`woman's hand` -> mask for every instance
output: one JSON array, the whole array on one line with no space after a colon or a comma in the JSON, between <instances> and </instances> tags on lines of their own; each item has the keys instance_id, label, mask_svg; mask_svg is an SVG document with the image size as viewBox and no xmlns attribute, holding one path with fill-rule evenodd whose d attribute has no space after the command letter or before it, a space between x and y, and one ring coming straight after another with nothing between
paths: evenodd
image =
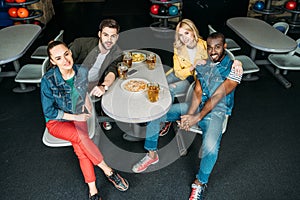
<instances>
[{"instance_id":1,"label":"woman's hand","mask_svg":"<svg viewBox=\"0 0 300 200\"><path fill-rule=\"evenodd\" d=\"M197 65L205 65L206 64L206 60L202 59L203 60L197 60L194 65L190 67L190 71L194 70L195 69Z\"/></svg>"},{"instance_id":2,"label":"woman's hand","mask_svg":"<svg viewBox=\"0 0 300 200\"><path fill-rule=\"evenodd\" d=\"M242 63L238 60L234 60L233 65L232 63L232 68L237 76L241 76L243 73Z\"/></svg>"},{"instance_id":3,"label":"woman's hand","mask_svg":"<svg viewBox=\"0 0 300 200\"><path fill-rule=\"evenodd\" d=\"M74 115L74 121L87 121L89 117L90 119L91 115L92 114L81 113L83 114L80 114Z\"/></svg>"}]
</instances>

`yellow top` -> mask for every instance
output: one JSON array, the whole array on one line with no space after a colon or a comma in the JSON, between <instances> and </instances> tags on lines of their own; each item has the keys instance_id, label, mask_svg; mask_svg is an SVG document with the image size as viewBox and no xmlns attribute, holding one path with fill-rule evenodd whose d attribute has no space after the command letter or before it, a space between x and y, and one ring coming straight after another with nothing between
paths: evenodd
<instances>
[{"instance_id":1,"label":"yellow top","mask_svg":"<svg viewBox=\"0 0 300 200\"><path fill-rule=\"evenodd\" d=\"M188 76L193 75L194 75L194 70L190 72L190 67L194 64L199 60L207 59L208 58L207 51L207 44L205 40L199 39L197 43L196 50L196 54L193 62L190 60L187 48L185 45L179 48L180 49L174 48L173 65L173 69L172 69L165 74L167 75L170 73L174 70L175 76L182 80L185 80Z\"/></svg>"}]
</instances>

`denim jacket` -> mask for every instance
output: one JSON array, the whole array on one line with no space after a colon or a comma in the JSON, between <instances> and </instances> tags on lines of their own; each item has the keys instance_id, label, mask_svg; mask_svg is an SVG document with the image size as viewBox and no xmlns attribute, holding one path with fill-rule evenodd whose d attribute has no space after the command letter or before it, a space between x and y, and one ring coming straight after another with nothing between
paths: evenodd
<instances>
[{"instance_id":1,"label":"denim jacket","mask_svg":"<svg viewBox=\"0 0 300 200\"><path fill-rule=\"evenodd\" d=\"M202 94L202 102L200 106L200 109L204 106L205 102L211 97L219 86L223 83L230 73L233 62L229 57L230 56L226 55L225 56L220 63L214 64L210 62L212 61L208 61L206 65L201 65L196 67L197 75L197 77L200 81L203 93ZM219 111L226 112L227 115L231 115L232 107L233 109L234 99L234 90L230 93L219 102L214 109Z\"/></svg>"},{"instance_id":2,"label":"denim jacket","mask_svg":"<svg viewBox=\"0 0 300 200\"><path fill-rule=\"evenodd\" d=\"M44 115L47 119L54 120L62 120L64 112L72 114L81 113L82 111L82 107L85 103L85 98L87 93L87 89L88 83L87 76L88 70L83 67L79 67L78 65L74 65L73 68L75 70L74 85L79 94L79 100L78 98L75 111L72 110L71 88L65 81L62 76L58 67L52 68L43 76L41 83L41 99Z\"/></svg>"}]
</instances>

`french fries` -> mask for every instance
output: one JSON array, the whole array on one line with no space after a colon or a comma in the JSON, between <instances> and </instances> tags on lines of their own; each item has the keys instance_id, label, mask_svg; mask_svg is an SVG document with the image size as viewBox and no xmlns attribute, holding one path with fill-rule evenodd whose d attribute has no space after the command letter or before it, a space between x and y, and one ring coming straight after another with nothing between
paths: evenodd
<instances>
[{"instance_id":1,"label":"french fries","mask_svg":"<svg viewBox=\"0 0 300 200\"><path fill-rule=\"evenodd\" d=\"M145 60L146 59L144 54L140 53L132 53L132 61L135 62L140 62Z\"/></svg>"}]
</instances>

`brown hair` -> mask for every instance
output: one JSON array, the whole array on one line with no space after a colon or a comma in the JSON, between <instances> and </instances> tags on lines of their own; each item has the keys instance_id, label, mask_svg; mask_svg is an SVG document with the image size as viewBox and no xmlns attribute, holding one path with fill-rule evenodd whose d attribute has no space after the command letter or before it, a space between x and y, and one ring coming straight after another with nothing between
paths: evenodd
<instances>
[{"instance_id":1,"label":"brown hair","mask_svg":"<svg viewBox=\"0 0 300 200\"><path fill-rule=\"evenodd\" d=\"M102 20L99 26L99 31L101 31L106 27L117 29L117 33L119 33L120 29L120 27L118 23L113 19L105 19L103 20Z\"/></svg>"},{"instance_id":2,"label":"brown hair","mask_svg":"<svg viewBox=\"0 0 300 200\"><path fill-rule=\"evenodd\" d=\"M49 60L51 59L51 55L50 50L56 46L60 45L64 45L67 49L68 47L65 43L61 41L57 41L51 40L48 44L47 50L47 54L49 58ZM54 67L54 66L50 61L49 64L50 62L49 66L47 70Z\"/></svg>"}]
</instances>

